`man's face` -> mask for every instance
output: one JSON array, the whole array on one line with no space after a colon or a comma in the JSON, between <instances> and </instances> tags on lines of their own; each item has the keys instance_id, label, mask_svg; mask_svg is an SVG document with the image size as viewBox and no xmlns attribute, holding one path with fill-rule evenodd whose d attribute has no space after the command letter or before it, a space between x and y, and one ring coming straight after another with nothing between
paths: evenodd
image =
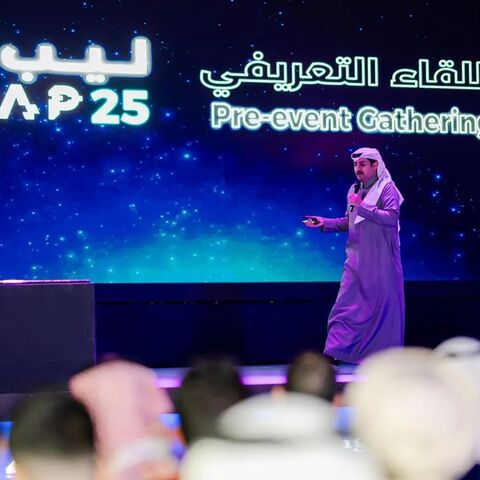
<instances>
[{"instance_id":1,"label":"man's face","mask_svg":"<svg viewBox=\"0 0 480 480\"><path fill-rule=\"evenodd\" d=\"M378 162L375 161L371 163L368 159L360 158L362 159L354 159L353 163L355 174L357 178L360 182L366 183L377 175Z\"/></svg>"}]
</instances>

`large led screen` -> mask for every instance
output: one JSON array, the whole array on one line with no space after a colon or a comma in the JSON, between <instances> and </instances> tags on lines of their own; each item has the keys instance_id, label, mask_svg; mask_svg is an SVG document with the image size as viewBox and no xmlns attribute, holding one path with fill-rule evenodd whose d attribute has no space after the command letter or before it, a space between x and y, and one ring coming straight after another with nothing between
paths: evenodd
<instances>
[{"instance_id":1,"label":"large led screen","mask_svg":"<svg viewBox=\"0 0 480 480\"><path fill-rule=\"evenodd\" d=\"M117 0L74 0L66 2L3 2L1 8L0 49L0 125L2 152L0 163L0 278L30 279L87 278L97 282L218 282L337 281L340 277L345 251L346 234L326 234L302 225L304 215L342 216L346 208L346 193L354 178L350 153L361 145L378 148L405 199L401 213L402 254L406 280L478 280L480 275L479 186L477 167L480 148L480 55L478 47L479 8L428 2L336 2L268 0Z\"/></svg>"}]
</instances>

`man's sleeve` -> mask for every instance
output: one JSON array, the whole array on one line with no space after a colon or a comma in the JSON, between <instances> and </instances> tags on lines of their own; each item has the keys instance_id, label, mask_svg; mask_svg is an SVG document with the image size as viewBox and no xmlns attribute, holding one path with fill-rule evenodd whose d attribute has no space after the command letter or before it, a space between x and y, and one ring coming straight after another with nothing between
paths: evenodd
<instances>
[{"instance_id":1,"label":"man's sleeve","mask_svg":"<svg viewBox=\"0 0 480 480\"><path fill-rule=\"evenodd\" d=\"M366 219L379 224L393 226L397 224L399 219L400 202L398 193L392 182L388 183L384 188L381 197L381 202L382 208L373 205L369 205L362 202L358 207L357 215L360 215Z\"/></svg>"},{"instance_id":2,"label":"man's sleeve","mask_svg":"<svg viewBox=\"0 0 480 480\"><path fill-rule=\"evenodd\" d=\"M324 225L322 230L325 232L331 232L348 231L349 223L348 216L338 218L324 218Z\"/></svg>"}]
</instances>

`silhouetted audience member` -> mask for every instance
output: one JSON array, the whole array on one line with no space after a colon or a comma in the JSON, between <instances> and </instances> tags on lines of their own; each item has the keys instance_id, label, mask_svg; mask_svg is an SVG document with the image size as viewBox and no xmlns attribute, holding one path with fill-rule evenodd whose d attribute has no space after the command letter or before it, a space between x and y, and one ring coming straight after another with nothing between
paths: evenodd
<instances>
[{"instance_id":1,"label":"silhouetted audience member","mask_svg":"<svg viewBox=\"0 0 480 480\"><path fill-rule=\"evenodd\" d=\"M52 393L42 393L33 396L19 405L14 415L10 441L10 448L16 465L16 480L85 480L94 478L95 466L95 445L94 430L91 419L85 407L69 395Z\"/></svg>"},{"instance_id":2,"label":"silhouetted audience member","mask_svg":"<svg viewBox=\"0 0 480 480\"><path fill-rule=\"evenodd\" d=\"M472 467L475 457L474 450L478 429L478 393L471 382L456 368L441 359L430 350L415 348L394 349L376 354L366 360L359 368L358 373L364 380L347 386L346 399L355 410L354 421L354 430L364 440L367 447L383 465L389 479L407 479L450 480L458 478Z\"/></svg>"},{"instance_id":3,"label":"silhouetted audience member","mask_svg":"<svg viewBox=\"0 0 480 480\"><path fill-rule=\"evenodd\" d=\"M219 415L229 407L247 397L247 390L243 385L237 369L230 361L223 359L204 359L195 363L185 376L181 386L176 393L175 399L176 409L180 416L182 430L186 443L190 444L195 440L206 437L213 437L217 436L216 421Z\"/></svg>"},{"instance_id":4,"label":"silhouetted audience member","mask_svg":"<svg viewBox=\"0 0 480 480\"><path fill-rule=\"evenodd\" d=\"M292 392L303 393L316 396L325 400L332 402L336 394L336 381L335 372L329 361L323 355L313 352L305 352L295 358L293 362L288 368L286 390Z\"/></svg>"}]
</instances>

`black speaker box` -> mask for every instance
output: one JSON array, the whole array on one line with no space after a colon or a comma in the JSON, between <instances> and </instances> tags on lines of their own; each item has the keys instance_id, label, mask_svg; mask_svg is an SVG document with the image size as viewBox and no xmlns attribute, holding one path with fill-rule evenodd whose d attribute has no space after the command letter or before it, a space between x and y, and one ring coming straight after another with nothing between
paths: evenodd
<instances>
[{"instance_id":1,"label":"black speaker box","mask_svg":"<svg viewBox=\"0 0 480 480\"><path fill-rule=\"evenodd\" d=\"M75 372L93 364L95 360L94 287L88 282L59 281L55 282L19 282L15 283L1 282L0 287L0 394L29 393L42 389L55 390L66 390L70 376Z\"/></svg>"}]
</instances>

